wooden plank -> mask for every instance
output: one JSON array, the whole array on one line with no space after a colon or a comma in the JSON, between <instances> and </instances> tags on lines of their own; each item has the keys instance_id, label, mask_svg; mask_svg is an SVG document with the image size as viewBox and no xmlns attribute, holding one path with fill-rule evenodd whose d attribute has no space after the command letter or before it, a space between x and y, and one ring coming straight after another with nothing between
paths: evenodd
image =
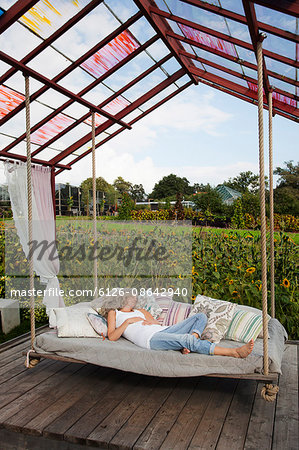
<instances>
[{"instance_id":1,"label":"wooden plank","mask_svg":"<svg viewBox=\"0 0 299 450\"><path fill-rule=\"evenodd\" d=\"M4 426L12 431L23 432L27 423L40 414L58 398L60 398L67 390L76 386L77 378L76 376L78 371L84 370L86 373L86 366L83 368L77 365L70 364L64 368L53 376L49 377L46 381L42 383L30 392L30 401L26 400L29 394L15 402L11 403L8 407L16 405L18 409L16 413L5 420ZM34 435L34 430L31 430Z\"/></svg>"},{"instance_id":2,"label":"wooden plank","mask_svg":"<svg viewBox=\"0 0 299 450\"><path fill-rule=\"evenodd\" d=\"M15 386L16 394L15 398L11 398L11 394L15 393L12 388L12 391L7 393L7 395L3 394L1 400L2 398L0 413L0 421L2 424L6 423L8 419L18 413L21 415L22 409L31 409L30 414L34 413L31 406L36 399L39 398L39 394L41 394L54 387L55 385L55 375L60 372L64 370L67 370L61 362L59 365L54 366L52 370L45 376L45 372L38 373L39 376L35 376L35 380L39 383L34 383L32 387L29 384L29 389L24 389L18 390L18 385ZM35 374L32 373L32 379ZM22 385L22 381L19 383Z\"/></svg>"},{"instance_id":3,"label":"wooden plank","mask_svg":"<svg viewBox=\"0 0 299 450\"><path fill-rule=\"evenodd\" d=\"M36 416L24 426L23 430L27 433L38 435L42 434L44 428L52 422L76 402L84 396L88 390L89 384L93 384L100 375L101 371L97 366L87 365L77 372L64 382L64 386L61 386L58 394L53 397L50 405L42 410L42 412Z\"/></svg>"},{"instance_id":4,"label":"wooden plank","mask_svg":"<svg viewBox=\"0 0 299 450\"><path fill-rule=\"evenodd\" d=\"M176 420L174 424L168 433L160 448L164 450L170 449L175 450L180 450L187 449L206 409L211 396L218 382L218 380L210 378L211 379L204 379L202 378L198 384Z\"/></svg>"},{"instance_id":5,"label":"wooden plank","mask_svg":"<svg viewBox=\"0 0 299 450\"><path fill-rule=\"evenodd\" d=\"M237 387L234 395L219 438L216 448L220 450L239 450L243 448L245 440L253 402L256 394L257 386L257 382L246 380L240 380Z\"/></svg>"},{"instance_id":6,"label":"wooden plank","mask_svg":"<svg viewBox=\"0 0 299 450\"><path fill-rule=\"evenodd\" d=\"M218 373L205 375L203 376L212 377L222 378L233 379L237 379L254 380L258 381L273 382L271 381L277 382L278 380L278 374L276 373L271 373L271 371L268 375L264 375L260 373L242 374L216 374Z\"/></svg>"},{"instance_id":7,"label":"wooden plank","mask_svg":"<svg viewBox=\"0 0 299 450\"><path fill-rule=\"evenodd\" d=\"M101 445L105 446L115 435L134 412L141 403L144 402L147 397L155 388L159 380L157 377L149 377L143 376L141 379L139 384L131 390L128 394L98 426L90 433L87 439L87 443L93 445Z\"/></svg>"},{"instance_id":8,"label":"wooden plank","mask_svg":"<svg viewBox=\"0 0 299 450\"><path fill-rule=\"evenodd\" d=\"M234 394L238 381L236 380L229 380L219 379L219 383L215 386L205 411L199 424L193 436L188 448L193 450L198 449L214 449L216 445L221 432L224 420L226 416Z\"/></svg>"},{"instance_id":9,"label":"wooden plank","mask_svg":"<svg viewBox=\"0 0 299 450\"><path fill-rule=\"evenodd\" d=\"M74 443L86 444L86 439L101 421L104 420L107 415L119 404L129 391L133 389L140 380L141 376L136 374L125 374L119 371L114 373L110 379L114 379L114 381L110 388L103 394L97 397L98 400L96 404L73 425L64 435L64 439Z\"/></svg>"},{"instance_id":10,"label":"wooden plank","mask_svg":"<svg viewBox=\"0 0 299 450\"><path fill-rule=\"evenodd\" d=\"M273 438L273 450L290 449L298 449L298 361L297 346L292 345L288 345L285 350L284 357L282 363L282 375L279 384L280 390L278 394L277 401L275 420Z\"/></svg>"},{"instance_id":11,"label":"wooden plank","mask_svg":"<svg viewBox=\"0 0 299 450\"><path fill-rule=\"evenodd\" d=\"M244 450L254 450L258 449L263 450L271 449L276 403L277 402L268 402L264 400L260 394L261 389L264 384L260 382L257 387L257 391L255 397L252 410L248 429L244 446Z\"/></svg>"},{"instance_id":12,"label":"wooden plank","mask_svg":"<svg viewBox=\"0 0 299 450\"><path fill-rule=\"evenodd\" d=\"M72 444L68 442L58 441L52 440L39 436L39 437L27 435L10 431L5 429L0 429L0 434L1 450L63 450L87 450L85 445Z\"/></svg>"},{"instance_id":13,"label":"wooden plank","mask_svg":"<svg viewBox=\"0 0 299 450\"><path fill-rule=\"evenodd\" d=\"M99 402L99 398L108 390L115 381L115 376L116 372L111 369L105 368L100 368L100 374L93 384L88 383L88 390L82 399L75 401L73 405L63 412L51 423L42 431L44 436L56 439L62 439L67 430L71 428L74 424ZM118 374L116 379L120 380L120 375Z\"/></svg>"},{"instance_id":14,"label":"wooden plank","mask_svg":"<svg viewBox=\"0 0 299 450\"><path fill-rule=\"evenodd\" d=\"M53 353L43 353L33 352L29 355L33 358L38 357L36 358L52 359L50 360L69 362L71 363L86 364L86 361L75 359L74 358L57 355ZM27 353L23 353L24 355Z\"/></svg>"},{"instance_id":15,"label":"wooden plank","mask_svg":"<svg viewBox=\"0 0 299 450\"><path fill-rule=\"evenodd\" d=\"M54 362L50 361L46 361L43 363L41 363L33 369L27 369L27 371L22 373L0 386L0 403L2 407L19 397L26 392L32 389L37 385L53 374L57 369ZM61 370L61 367L58 368Z\"/></svg>"},{"instance_id":16,"label":"wooden plank","mask_svg":"<svg viewBox=\"0 0 299 450\"><path fill-rule=\"evenodd\" d=\"M28 341L24 341L24 342L17 345L13 346L6 350L1 353L0 358L0 367L4 366L6 364L16 358L21 356L23 351L28 349L29 344Z\"/></svg>"},{"instance_id":17,"label":"wooden plank","mask_svg":"<svg viewBox=\"0 0 299 450\"><path fill-rule=\"evenodd\" d=\"M7 351L7 350L12 348L21 343L23 343L27 342L28 350L30 347L30 332L23 334L1 344L0 345L0 353ZM49 331L50 329L47 324L42 326L37 328L36 327L35 334L36 336L45 332Z\"/></svg>"},{"instance_id":18,"label":"wooden plank","mask_svg":"<svg viewBox=\"0 0 299 450\"><path fill-rule=\"evenodd\" d=\"M5 381L12 379L15 376L27 370L27 369L24 364L25 359L22 355L21 357L17 358L10 362L5 366L0 369L0 384L5 383Z\"/></svg>"},{"instance_id":19,"label":"wooden plank","mask_svg":"<svg viewBox=\"0 0 299 450\"><path fill-rule=\"evenodd\" d=\"M194 388L194 381L188 379L184 388L181 378L174 379L172 378L162 378L153 391L146 397L144 402L140 405L134 413L120 430L109 443L109 448L114 449L125 449L132 448L144 430L149 424L164 403L171 394L176 386L179 387L176 396L178 408L181 404L180 411L185 402L191 394ZM172 400L172 406L176 403Z\"/></svg>"}]
</instances>

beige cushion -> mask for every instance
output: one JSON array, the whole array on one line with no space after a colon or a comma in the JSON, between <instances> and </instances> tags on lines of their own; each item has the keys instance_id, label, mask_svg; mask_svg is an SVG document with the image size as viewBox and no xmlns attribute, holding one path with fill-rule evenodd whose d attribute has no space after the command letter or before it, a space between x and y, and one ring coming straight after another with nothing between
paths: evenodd
<instances>
[{"instance_id":1,"label":"beige cushion","mask_svg":"<svg viewBox=\"0 0 299 450\"><path fill-rule=\"evenodd\" d=\"M54 312L56 316L56 322L58 337L99 337L90 324L86 316L89 313L94 313L93 309L89 307L85 308L55 308Z\"/></svg>"}]
</instances>

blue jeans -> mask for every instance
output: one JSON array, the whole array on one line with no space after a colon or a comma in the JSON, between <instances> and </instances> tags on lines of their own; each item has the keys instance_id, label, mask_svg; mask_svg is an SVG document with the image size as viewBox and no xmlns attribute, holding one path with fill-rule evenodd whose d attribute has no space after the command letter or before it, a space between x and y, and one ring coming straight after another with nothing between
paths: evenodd
<instances>
[{"instance_id":1,"label":"blue jeans","mask_svg":"<svg viewBox=\"0 0 299 450\"><path fill-rule=\"evenodd\" d=\"M150 349L157 350L179 350L183 348L186 348L193 352L209 355L213 355L214 353L215 344L206 340L202 340L191 334L191 333L196 332L200 336L206 325L207 321L207 316L203 313L198 313L193 316L188 318L183 321L171 326L164 330L155 333L150 340Z\"/></svg>"}]
</instances>

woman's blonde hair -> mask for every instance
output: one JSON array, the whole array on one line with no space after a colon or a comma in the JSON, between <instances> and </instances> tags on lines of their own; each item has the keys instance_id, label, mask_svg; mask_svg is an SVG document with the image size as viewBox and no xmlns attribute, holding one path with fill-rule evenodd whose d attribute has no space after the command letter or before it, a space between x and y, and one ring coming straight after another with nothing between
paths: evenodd
<instances>
[{"instance_id":1,"label":"woman's blonde hair","mask_svg":"<svg viewBox=\"0 0 299 450\"><path fill-rule=\"evenodd\" d=\"M107 319L108 313L111 310L119 310L123 308L128 304L128 300L133 297L137 298L136 299L136 305L138 300L137 296L132 294L131 290L126 289L123 295L111 296L105 296L98 298L100 299L95 299L98 301L98 305L95 305L96 307L97 312L105 318Z\"/></svg>"}]
</instances>

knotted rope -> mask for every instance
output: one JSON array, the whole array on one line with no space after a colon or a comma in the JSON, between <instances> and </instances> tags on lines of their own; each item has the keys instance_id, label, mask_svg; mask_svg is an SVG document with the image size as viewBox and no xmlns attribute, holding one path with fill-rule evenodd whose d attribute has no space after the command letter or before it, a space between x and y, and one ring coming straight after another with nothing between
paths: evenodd
<instances>
[{"instance_id":1,"label":"knotted rope","mask_svg":"<svg viewBox=\"0 0 299 450\"><path fill-rule=\"evenodd\" d=\"M36 366L40 361L40 359L38 358L34 358L30 359L30 353L35 351L36 350L32 349L27 352L26 359L24 365L28 368L32 368Z\"/></svg>"},{"instance_id":2,"label":"knotted rope","mask_svg":"<svg viewBox=\"0 0 299 450\"><path fill-rule=\"evenodd\" d=\"M262 304L263 326L263 360L264 374L268 375L269 371L268 362L268 334L267 311L267 265L266 242L266 227L265 204L265 188L264 165L264 143L263 120L263 63L262 42L263 38L262 35L257 43L257 54L258 76L258 112L259 156L259 172L260 194L261 231L261 251L262 273Z\"/></svg>"},{"instance_id":3,"label":"knotted rope","mask_svg":"<svg viewBox=\"0 0 299 450\"><path fill-rule=\"evenodd\" d=\"M270 402L274 402L279 391L279 387L277 385L267 384L262 388L261 392L261 396L267 401Z\"/></svg>"},{"instance_id":4,"label":"knotted rope","mask_svg":"<svg viewBox=\"0 0 299 450\"><path fill-rule=\"evenodd\" d=\"M270 91L268 96L269 118L269 179L270 201L270 262L271 294L271 314L272 318L275 318L275 280L274 251L274 211L273 188L273 150L272 127L272 118L273 114L272 107L272 91Z\"/></svg>"},{"instance_id":5,"label":"knotted rope","mask_svg":"<svg viewBox=\"0 0 299 450\"><path fill-rule=\"evenodd\" d=\"M31 155L30 128L30 102L29 81L29 77L25 74L25 94L26 128L26 144L27 160L26 164L27 172L27 192L28 214L28 236L29 258L29 269L30 289L33 293L34 285L34 276L33 259L33 255L31 251L32 241L32 178ZM30 311L31 333L31 349L34 350L35 330L35 300L33 294L30 298Z\"/></svg>"},{"instance_id":6,"label":"knotted rope","mask_svg":"<svg viewBox=\"0 0 299 450\"><path fill-rule=\"evenodd\" d=\"M94 245L96 244L97 238L97 234L96 211L96 168L95 145L95 112L92 112L92 177L93 199L93 233ZM95 299L97 296L97 286L98 282L97 277L97 259L95 256L94 261L94 287Z\"/></svg>"}]
</instances>

